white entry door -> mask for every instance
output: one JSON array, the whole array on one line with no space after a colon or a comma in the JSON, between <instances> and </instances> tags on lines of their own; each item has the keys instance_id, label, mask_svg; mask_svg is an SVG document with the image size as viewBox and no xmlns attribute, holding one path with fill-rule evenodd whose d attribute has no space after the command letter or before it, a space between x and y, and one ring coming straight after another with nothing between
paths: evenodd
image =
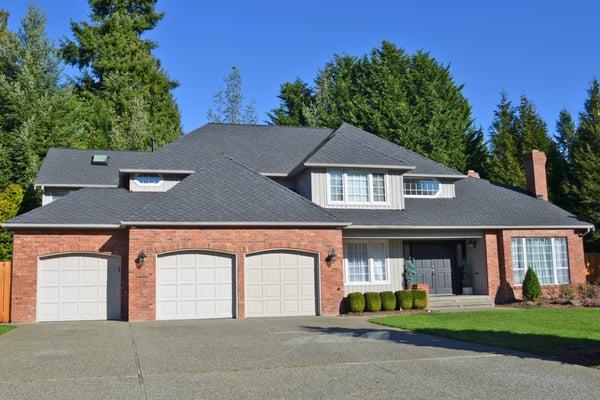
<instances>
[{"instance_id":1,"label":"white entry door","mask_svg":"<svg viewBox=\"0 0 600 400\"><path fill-rule=\"evenodd\" d=\"M317 288L317 277L316 257L305 253L290 251L274 251L247 256L245 262L245 308L247 317L313 315L317 314L316 298Z\"/></svg>"},{"instance_id":2,"label":"white entry door","mask_svg":"<svg viewBox=\"0 0 600 400\"><path fill-rule=\"evenodd\" d=\"M38 265L37 290L37 321L65 321L119 319L121 301L120 257L96 255L92 254L71 254L40 258Z\"/></svg>"},{"instance_id":3,"label":"white entry door","mask_svg":"<svg viewBox=\"0 0 600 400\"><path fill-rule=\"evenodd\" d=\"M230 255L198 251L185 251L158 256L157 260L156 289L156 318L160 320L181 319L226 318L234 318L234 297L233 293L234 269L234 258Z\"/></svg>"}]
</instances>

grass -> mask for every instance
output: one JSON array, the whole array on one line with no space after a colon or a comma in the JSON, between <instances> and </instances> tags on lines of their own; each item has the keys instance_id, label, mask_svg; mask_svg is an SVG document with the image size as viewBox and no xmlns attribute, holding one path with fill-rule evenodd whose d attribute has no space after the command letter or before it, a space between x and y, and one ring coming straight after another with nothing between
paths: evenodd
<instances>
[{"instance_id":1,"label":"grass","mask_svg":"<svg viewBox=\"0 0 600 400\"><path fill-rule=\"evenodd\" d=\"M537 308L533 309L524 309L496 310L472 312L438 313L422 313L376 318L369 321L377 324L406 329L411 331L526 352L543 356L557 355L568 351L592 348L600 348L600 309L582 308L572 309Z\"/></svg>"},{"instance_id":2,"label":"grass","mask_svg":"<svg viewBox=\"0 0 600 400\"><path fill-rule=\"evenodd\" d=\"M7 325L0 325L0 334L6 333L7 332L15 328L15 326Z\"/></svg>"}]
</instances>

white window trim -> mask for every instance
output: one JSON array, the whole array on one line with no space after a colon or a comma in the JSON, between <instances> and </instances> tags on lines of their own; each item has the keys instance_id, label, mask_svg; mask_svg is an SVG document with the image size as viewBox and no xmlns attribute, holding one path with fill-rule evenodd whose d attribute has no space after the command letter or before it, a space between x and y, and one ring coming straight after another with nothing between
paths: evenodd
<instances>
[{"instance_id":1,"label":"white window trim","mask_svg":"<svg viewBox=\"0 0 600 400\"><path fill-rule=\"evenodd\" d=\"M163 178L162 174L137 174L134 176L134 180L138 186L149 187L154 187L162 185L163 181ZM150 183L140 182L138 178L141 176L150 176L148 175L157 176L160 180L156 183Z\"/></svg>"},{"instance_id":2,"label":"white window trim","mask_svg":"<svg viewBox=\"0 0 600 400\"><path fill-rule=\"evenodd\" d=\"M404 198L440 198L442 193L442 184L438 179L434 178L407 177L405 179L403 176L402 183L402 191ZM405 193L405 189L404 184L405 184L405 180L432 180L437 182L438 184L438 190L436 194L434 195L410 195Z\"/></svg>"},{"instance_id":3,"label":"white window trim","mask_svg":"<svg viewBox=\"0 0 600 400\"><path fill-rule=\"evenodd\" d=\"M375 205L388 206L391 204L390 199L390 189L388 173L386 171L378 170L369 171L361 170L328 169L326 174L327 178L327 205ZM354 173L367 174L368 180L368 200L363 202L359 201L347 201L347 173ZM342 201L332 200L331 185L331 172L340 172L342 175ZM385 201L374 201L373 184L373 174L383 174L384 178Z\"/></svg>"},{"instance_id":4,"label":"white window trim","mask_svg":"<svg viewBox=\"0 0 600 400\"><path fill-rule=\"evenodd\" d=\"M551 241L552 263L553 279L554 279L553 283L546 284L540 283L541 286L553 286L566 284L570 284L571 277L570 274L570 270L568 248L568 238L564 237L550 237ZM555 247L555 240L561 238L565 239L566 248L567 266L566 270L568 271L569 282L565 283L559 283L557 278L558 278L557 270L566 268L557 268L556 260L557 260L556 252ZM530 236L532 237L516 237L513 239L518 239L523 253L523 262L525 266L524 270L521 268L517 269L526 273L528 268L526 239L531 239L538 238L547 239L547 237ZM514 273L515 269L514 260L512 260L512 246L511 248L511 260L513 276L513 282L514 280ZM514 287L522 287L522 283L518 283L514 282ZM511 239L511 247L512 245L512 238Z\"/></svg>"},{"instance_id":5,"label":"white window trim","mask_svg":"<svg viewBox=\"0 0 600 400\"><path fill-rule=\"evenodd\" d=\"M368 263L369 277L370 281L356 282L350 282L348 276L348 265L346 256L344 256L344 286L356 286L379 285L391 284L390 276L388 242L379 240L352 240L350 241L344 241L344 254L347 254L346 249L346 244L367 244ZM384 248L384 267L386 271L387 280L375 281L374 276L373 260L371 256L371 244L383 244Z\"/></svg>"}]
</instances>

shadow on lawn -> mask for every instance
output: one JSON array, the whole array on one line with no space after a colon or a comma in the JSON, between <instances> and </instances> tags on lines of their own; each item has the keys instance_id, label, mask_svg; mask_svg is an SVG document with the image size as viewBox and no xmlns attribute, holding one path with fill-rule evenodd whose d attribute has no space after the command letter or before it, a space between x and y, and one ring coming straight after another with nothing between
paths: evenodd
<instances>
[{"instance_id":1,"label":"shadow on lawn","mask_svg":"<svg viewBox=\"0 0 600 400\"><path fill-rule=\"evenodd\" d=\"M431 347L438 347L447 349L473 351L496 354L511 355L524 358L534 358L549 359L572 364L577 364L591 367L600 368L600 340L565 338L551 335L525 334L506 332L470 330L452 330L435 328L419 329L409 331L381 328L368 329L364 328L356 329L337 327L302 326L306 330L317 333L356 337L368 339L389 341L416 346Z\"/></svg>"}]
</instances>

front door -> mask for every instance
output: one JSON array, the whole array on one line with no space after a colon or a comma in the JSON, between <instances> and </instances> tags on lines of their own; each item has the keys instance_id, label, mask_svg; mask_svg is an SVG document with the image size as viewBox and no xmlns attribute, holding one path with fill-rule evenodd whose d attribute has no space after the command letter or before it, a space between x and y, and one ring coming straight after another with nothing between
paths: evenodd
<instances>
[{"instance_id":1,"label":"front door","mask_svg":"<svg viewBox=\"0 0 600 400\"><path fill-rule=\"evenodd\" d=\"M430 286L429 294L452 294L452 271L455 267L456 263L456 242L450 241L446 242L440 241L436 242L426 241L419 241L409 243L409 257L414 258L415 272L415 279L417 283L426 283Z\"/></svg>"}]
</instances>

